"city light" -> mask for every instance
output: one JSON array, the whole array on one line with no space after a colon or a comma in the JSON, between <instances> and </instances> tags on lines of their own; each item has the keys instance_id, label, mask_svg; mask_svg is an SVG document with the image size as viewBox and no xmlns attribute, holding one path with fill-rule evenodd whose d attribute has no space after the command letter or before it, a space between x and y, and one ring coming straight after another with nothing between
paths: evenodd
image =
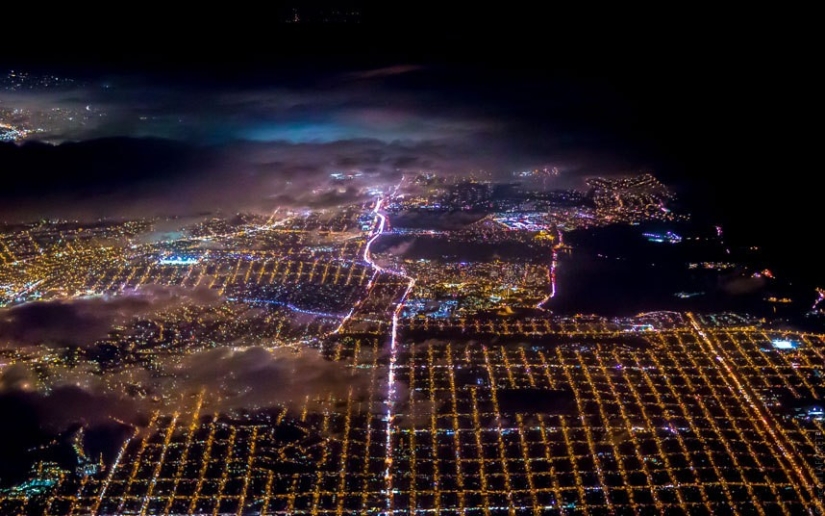
<instances>
[{"instance_id":1,"label":"city light","mask_svg":"<svg viewBox=\"0 0 825 516\"><path fill-rule=\"evenodd\" d=\"M631 513L745 513L756 498L762 504L755 515L791 514L824 508L816 496L815 432L825 430L818 385L825 344L821 334L782 330L746 314L657 311L614 317L553 312L565 294L556 285L577 254L575 231L679 217L658 207L668 196L652 178L595 181L597 208L570 205L581 200L569 191L548 197L544 216L501 200L493 212L459 228L401 227L399 212L446 206L463 213L467 205L490 202L487 183L461 181L430 199L398 193L417 179L405 175L395 186L365 186L372 200L331 209L283 210L228 219L208 217L147 244L140 239L156 225L154 221L19 226L0 238L0 295L8 314L36 303L87 303L93 311L114 305L116 327L83 347L114 353L57 353L49 342L0 350L0 372L31 364L39 372L25 387L51 393L69 382L78 387L102 383L108 396L130 391L149 415L142 426L117 420L130 432L101 466L83 445L83 432L74 435L77 464L67 469L41 461L26 481L0 492L0 512L54 515L109 514L456 514ZM266 397L240 381L241 369L210 376L195 387L185 369L189 359L224 349L233 360L284 356L275 374L257 364L246 364L280 381ZM315 352L344 375L321 392L308 384L325 382L298 366ZM735 263L699 259L679 265L702 274L730 273ZM466 250L510 245L519 252L478 259ZM673 302L694 302L701 292L683 289ZM657 233L666 243L691 242L672 233ZM411 254L403 239L414 239L422 255ZM128 306L160 306L122 315ZM125 245L99 245L120 239Z\"/></svg>"}]
</instances>

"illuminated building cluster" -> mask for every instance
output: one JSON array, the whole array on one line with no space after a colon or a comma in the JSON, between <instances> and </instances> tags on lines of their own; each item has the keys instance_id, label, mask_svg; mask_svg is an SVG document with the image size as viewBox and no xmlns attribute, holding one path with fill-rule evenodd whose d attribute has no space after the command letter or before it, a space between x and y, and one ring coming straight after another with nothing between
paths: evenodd
<instances>
[{"instance_id":1,"label":"illuminated building cluster","mask_svg":"<svg viewBox=\"0 0 825 516\"><path fill-rule=\"evenodd\" d=\"M22 128L16 127L13 125L0 121L0 142L12 142L25 139L30 133L32 131Z\"/></svg>"},{"instance_id":2,"label":"illuminated building cluster","mask_svg":"<svg viewBox=\"0 0 825 516\"><path fill-rule=\"evenodd\" d=\"M548 265L536 265L527 263L494 261L469 263L455 262L441 263L435 268L430 260L405 261L404 266L408 273L417 279L416 286L404 307L405 314L441 318L453 315L470 314L482 310L523 307L533 307L542 299L549 288L549 276Z\"/></svg>"},{"instance_id":3,"label":"illuminated building cluster","mask_svg":"<svg viewBox=\"0 0 825 516\"><path fill-rule=\"evenodd\" d=\"M500 210L458 230L411 229L434 241L442 256L422 260L375 250L381 237L393 232L393 210L401 209L401 185L365 204L334 210L297 211L207 219L169 232L154 231L160 220L82 225L64 221L7 227L0 237L0 303L12 307L34 300L92 299L151 294L152 289L211 295L120 321L105 338L67 350L46 343L0 348L0 369L26 364L36 371L26 388L47 393L58 385L100 386L153 404L148 424L134 429L113 460L101 466L85 455L81 433L74 435L80 468L68 470L46 462L36 463L28 482L0 491L0 514L86 515L222 514L591 514L790 515L823 510L817 471L824 422L825 335L775 329L764 321L734 313L650 312L631 317L553 314L542 305L555 295L555 272L565 230L557 221ZM264 346L268 352L317 353L352 377L327 394L258 406L224 408L234 384L224 377L210 390L197 391L170 372L193 354L222 347L240 353L245 346ZM669 216L662 203L670 196L651 175L621 180L593 180L597 224ZM472 181L439 185L442 201L466 205L492 202L492 186ZM509 241L522 255L464 261L456 256L468 246L494 244L505 253ZM699 262L695 268L725 268L723 262ZM574 207L558 211L575 219Z\"/></svg>"},{"instance_id":4,"label":"illuminated building cluster","mask_svg":"<svg viewBox=\"0 0 825 516\"><path fill-rule=\"evenodd\" d=\"M45 514L186 514L190 513L347 514L384 511L388 499L391 512L425 514L444 510L501 514L516 512L560 514L568 511L709 514L795 514L816 504L816 432L823 431L818 379L825 363L825 341L818 335L774 332L749 325L723 327L687 314L683 326L637 333L589 330L557 332L533 344L496 343L474 339L415 342L402 338L396 371L401 391L391 426L372 408L386 397L386 356L381 357L378 340L343 336L329 347L330 358L348 363L356 371L366 370L372 378L368 394L359 398L343 388L338 398L293 409L233 417L204 412L195 396L189 412L153 416L150 426L125 443L119 458L107 471L79 479L65 474L44 498L7 492L2 508L23 511L31 502ZM387 462L385 432L390 432L392 460Z\"/></svg>"},{"instance_id":5,"label":"illuminated building cluster","mask_svg":"<svg viewBox=\"0 0 825 516\"><path fill-rule=\"evenodd\" d=\"M639 176L615 179L599 178L592 178L587 180L588 185L592 188L593 200L596 207L597 217L613 223L622 222L634 223L646 220L659 220L663 221L684 220L684 216L671 212L666 204L675 197L665 186L650 174L644 174Z\"/></svg>"}]
</instances>

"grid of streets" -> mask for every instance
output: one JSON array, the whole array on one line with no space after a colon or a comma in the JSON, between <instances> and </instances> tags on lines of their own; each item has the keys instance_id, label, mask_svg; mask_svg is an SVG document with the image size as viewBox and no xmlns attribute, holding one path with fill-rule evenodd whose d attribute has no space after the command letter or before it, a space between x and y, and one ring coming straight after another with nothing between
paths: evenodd
<instances>
[{"instance_id":1,"label":"grid of streets","mask_svg":"<svg viewBox=\"0 0 825 516\"><path fill-rule=\"evenodd\" d=\"M153 416L150 427L126 443L114 467L104 476L64 482L42 506L27 506L28 498L3 500L3 513L82 514L357 514L383 512L387 496L393 512L423 514L552 514L579 510L608 514L797 514L818 506L815 435L823 430L822 420L786 416L766 402L775 389L787 389L791 397L813 396L811 377L825 364L825 343L820 335L775 334L750 327L704 326L694 315L687 324L625 343L612 332L590 328L557 334L558 342L533 345L438 341L423 343L406 342L396 369L408 393L393 426L392 492L386 492L384 434L388 431L379 411L369 410L386 394L379 340L343 338L329 352L354 366L371 370L372 386L369 400L356 401L345 393L323 412L276 413L267 420L240 421L201 412L195 397L191 412ZM286 419L298 430L300 439L284 440L276 430ZM774 350L770 342L780 337L802 343L792 352Z\"/></svg>"},{"instance_id":2,"label":"grid of streets","mask_svg":"<svg viewBox=\"0 0 825 516\"><path fill-rule=\"evenodd\" d=\"M149 284L193 290L205 287L221 295L224 318L209 337L229 341L253 330L272 349L284 346L296 354L315 352L344 368L354 381L323 397L258 411L224 413L208 410L204 392L189 394L181 409L153 412L147 426L134 430L112 463L90 474L50 473L40 463L33 490L0 491L0 514L84 515L283 514L333 515L366 514L468 515L591 514L790 515L821 512L822 380L825 369L825 335L777 330L735 314L655 312L621 320L589 316L558 316L534 306L550 291L555 263L554 236L542 235L554 263L517 266L501 276L531 312L417 314L403 310L411 295L426 296L436 282L455 282L457 267L377 262L370 246L385 228L380 200L322 216L316 213L227 224L217 220L199 226L183 239L129 247L103 246L75 229L61 230L57 239L41 226L26 228L0 239L0 277L7 302L32 301L40 291L60 300L61 296L116 294ZM203 313L157 322L135 349L155 366L201 349L203 337L185 328ZM260 325L245 322L241 306L255 306ZM116 229L132 237L145 229L125 225ZM8 360L41 360L35 351ZM480 281L473 288L487 296L490 287Z\"/></svg>"}]
</instances>

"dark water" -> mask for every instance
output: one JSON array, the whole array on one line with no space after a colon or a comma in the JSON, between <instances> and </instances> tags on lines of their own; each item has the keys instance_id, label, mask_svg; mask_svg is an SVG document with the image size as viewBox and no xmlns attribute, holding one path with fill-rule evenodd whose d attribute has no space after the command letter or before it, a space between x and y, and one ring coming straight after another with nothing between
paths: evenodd
<instances>
[{"instance_id":1,"label":"dark water","mask_svg":"<svg viewBox=\"0 0 825 516\"><path fill-rule=\"evenodd\" d=\"M395 228L408 228L425 229L448 230L463 229L484 217L487 213L481 210L473 211L452 211L442 210L433 212L422 210L411 210L394 213L390 216L391 225Z\"/></svg>"},{"instance_id":2,"label":"dark water","mask_svg":"<svg viewBox=\"0 0 825 516\"><path fill-rule=\"evenodd\" d=\"M39 461L55 462L61 467L71 471L78 464L77 455L73 447L73 437L80 425L73 424L59 430L50 429L50 425L44 424L49 415L42 412L43 404L39 395L29 392L13 391L0 394L0 413L7 415L0 427L0 488L6 488L26 480L29 476L31 467ZM83 443L87 456L95 462L102 456L104 463L111 464L124 441L133 431L132 427L113 422L107 422L86 429Z\"/></svg>"},{"instance_id":3,"label":"dark water","mask_svg":"<svg viewBox=\"0 0 825 516\"><path fill-rule=\"evenodd\" d=\"M389 253L402 256L408 259L425 259L438 261L461 262L468 262L491 261L497 259L505 261L540 261L549 260L551 255L549 249L532 243L515 241L499 242L486 242L482 240L470 241L463 239L452 239L447 236L420 236L398 235L382 235L372 246L371 250L375 253Z\"/></svg>"},{"instance_id":4,"label":"dark water","mask_svg":"<svg viewBox=\"0 0 825 516\"><path fill-rule=\"evenodd\" d=\"M4 414L4 420L0 428L0 488L7 487L20 482L26 478L30 467L36 459L36 455L31 449L44 445L53 437L40 428L38 416L28 403L25 395L13 394L0 394L0 413Z\"/></svg>"},{"instance_id":5,"label":"dark water","mask_svg":"<svg viewBox=\"0 0 825 516\"><path fill-rule=\"evenodd\" d=\"M752 276L767 267L762 257L727 247L716 239L686 240L675 244L650 242L641 234L654 230L640 226L615 226L591 230L574 231L564 238L573 248L571 253L562 255L556 274L556 296L544 306L559 313L595 313L608 316L623 316L658 310L692 310L704 312L735 311L759 315L772 315L775 305L782 314L802 309L804 294L785 282ZM700 268L690 269L688 263L724 262L737 264L733 268L720 271ZM799 301L792 305L776 305L767 303L764 298L790 296ZM689 227L676 228L678 233L687 236L698 234ZM697 294L685 299L675 294L681 293Z\"/></svg>"},{"instance_id":6,"label":"dark water","mask_svg":"<svg viewBox=\"0 0 825 516\"><path fill-rule=\"evenodd\" d=\"M647 225L618 225L565 233L564 242L572 247L572 251L561 254L556 273L556 296L544 306L560 314L591 313L608 316L628 316L642 312L663 310L711 312L734 311L759 316L797 317L810 308L815 296L812 285L791 281L791 277L780 274L774 279L759 277L766 268L776 272L771 256L748 246L732 246L718 236L714 227L706 224ZM384 235L371 248L377 253L392 253L410 259L427 259L437 261L470 262L495 260L549 263L552 258L548 248L535 245L529 240L500 242L470 241L442 236ZM651 242L644 234L671 230L683 238L678 244ZM703 262L721 262L734 265L724 270L704 269ZM778 304L765 302L770 296L793 299L793 304ZM689 269L691 263L701 265ZM679 297L678 292L691 297Z\"/></svg>"}]
</instances>

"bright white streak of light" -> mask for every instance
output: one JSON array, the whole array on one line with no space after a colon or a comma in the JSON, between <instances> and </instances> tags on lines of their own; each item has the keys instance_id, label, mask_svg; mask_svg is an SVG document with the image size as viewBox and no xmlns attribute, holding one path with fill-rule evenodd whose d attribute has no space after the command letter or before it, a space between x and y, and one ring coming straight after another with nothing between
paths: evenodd
<instances>
[{"instance_id":1,"label":"bright white streak of light","mask_svg":"<svg viewBox=\"0 0 825 516\"><path fill-rule=\"evenodd\" d=\"M382 203L382 199L379 198L376 202L373 212L379 222L377 230L368 241L365 247L364 254L364 261L377 270L384 273L384 269L376 264L372 259L370 251L370 247L375 240L380 237L384 229L386 221L386 217L382 214L378 213Z\"/></svg>"},{"instance_id":2,"label":"bright white streak of light","mask_svg":"<svg viewBox=\"0 0 825 516\"><path fill-rule=\"evenodd\" d=\"M379 224L375 232L366 243L364 251L364 261L373 268L375 272L369 281L366 288L368 296L375 279L379 272L394 272L392 271L386 271L375 263L371 258L370 247L375 240L382 235L385 225L386 219L384 215L378 213L382 202L382 198L377 198L373 212L379 222ZM356 308L364 299L357 301L349 313L344 318L336 329L331 334L337 334L342 330L345 324L352 316Z\"/></svg>"},{"instance_id":3,"label":"bright white streak of light","mask_svg":"<svg viewBox=\"0 0 825 516\"><path fill-rule=\"evenodd\" d=\"M394 398L396 393L395 376L398 349L397 340L399 318L406 299L414 287L416 280L403 272L384 268L376 264L373 259L370 250L371 245L383 233L386 223L386 217L379 212L384 199L378 198L373 210L378 226L376 231L366 244L364 252L364 261L377 271L403 277L408 280L408 286L398 302L393 312L390 343L390 356L388 378L388 390L385 415L386 429L386 441L385 476L386 486L385 490L387 514L393 514L392 501L392 465L393 461L392 436L394 417ZM403 181L403 176L401 181L395 188L390 197L396 194Z\"/></svg>"},{"instance_id":4,"label":"bright white streak of light","mask_svg":"<svg viewBox=\"0 0 825 516\"><path fill-rule=\"evenodd\" d=\"M562 245L562 231L558 232L559 243L553 247L552 254L552 259L550 267L548 270L548 277L551 289L549 294L535 306L541 310L541 307L556 295L556 269L558 261L558 247Z\"/></svg>"}]
</instances>

